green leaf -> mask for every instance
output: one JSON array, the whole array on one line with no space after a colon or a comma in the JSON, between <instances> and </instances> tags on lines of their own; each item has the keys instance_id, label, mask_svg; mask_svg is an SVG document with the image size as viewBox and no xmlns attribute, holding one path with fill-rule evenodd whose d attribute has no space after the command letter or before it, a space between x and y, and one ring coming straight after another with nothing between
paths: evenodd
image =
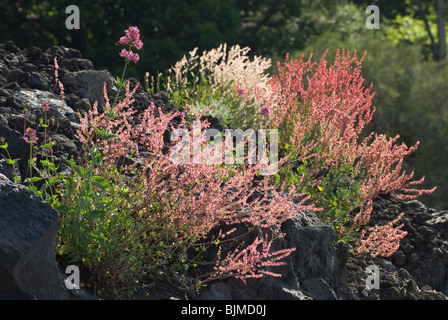
<instances>
[{"instance_id":1,"label":"green leaf","mask_svg":"<svg viewBox=\"0 0 448 320\"><path fill-rule=\"evenodd\" d=\"M103 129L99 130L98 128L94 127L95 130L98 136L101 140L108 140L112 138L116 137L116 135L111 134L105 131L105 129Z\"/></svg>"},{"instance_id":2,"label":"green leaf","mask_svg":"<svg viewBox=\"0 0 448 320\"><path fill-rule=\"evenodd\" d=\"M5 141L5 144L1 145L0 144L0 148L7 149L8 147L8 145Z\"/></svg>"},{"instance_id":3,"label":"green leaf","mask_svg":"<svg viewBox=\"0 0 448 320\"><path fill-rule=\"evenodd\" d=\"M28 159L28 166L33 167L34 167L35 163L33 159Z\"/></svg>"},{"instance_id":4,"label":"green leaf","mask_svg":"<svg viewBox=\"0 0 448 320\"><path fill-rule=\"evenodd\" d=\"M59 168L55 166L55 164L47 160L42 160L40 161L42 165L46 167L52 171L55 171Z\"/></svg>"},{"instance_id":5,"label":"green leaf","mask_svg":"<svg viewBox=\"0 0 448 320\"><path fill-rule=\"evenodd\" d=\"M87 177L87 173L88 173L83 167L73 164L72 167L78 175L84 178Z\"/></svg>"},{"instance_id":6,"label":"green leaf","mask_svg":"<svg viewBox=\"0 0 448 320\"><path fill-rule=\"evenodd\" d=\"M99 187L104 190L112 188L111 187L111 185L103 178L105 177L98 176L94 176L93 178L92 176L93 184L98 187Z\"/></svg>"},{"instance_id":7,"label":"green leaf","mask_svg":"<svg viewBox=\"0 0 448 320\"><path fill-rule=\"evenodd\" d=\"M27 177L26 182L31 182L31 183L39 181L43 179L44 178L38 177L31 177L33 178L28 178Z\"/></svg>"},{"instance_id":8,"label":"green leaf","mask_svg":"<svg viewBox=\"0 0 448 320\"><path fill-rule=\"evenodd\" d=\"M22 159L15 159L11 160L13 159L8 159L7 162L7 164L13 165L18 161Z\"/></svg>"},{"instance_id":9,"label":"green leaf","mask_svg":"<svg viewBox=\"0 0 448 320\"><path fill-rule=\"evenodd\" d=\"M106 111L106 115L111 118L117 116L115 113L113 108L108 109Z\"/></svg>"}]
</instances>

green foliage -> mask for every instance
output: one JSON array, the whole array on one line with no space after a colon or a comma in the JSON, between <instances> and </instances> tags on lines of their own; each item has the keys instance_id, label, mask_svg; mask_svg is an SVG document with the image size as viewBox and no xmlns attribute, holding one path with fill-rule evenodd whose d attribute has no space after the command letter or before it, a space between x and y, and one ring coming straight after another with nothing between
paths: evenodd
<instances>
[{"instance_id":1,"label":"green foliage","mask_svg":"<svg viewBox=\"0 0 448 320\"><path fill-rule=\"evenodd\" d=\"M57 251L71 263L81 263L90 270L95 282L100 285L118 290L115 294L120 294L119 287L131 288L135 285L135 281L145 274L141 258L143 252L151 252L141 237L140 229L145 227L145 221L136 222L131 216L136 203L130 190L119 173L118 169L114 171L102 172L100 176L94 174L96 157L101 155L94 153L88 167L78 165L72 160L70 164L74 174L64 177L61 188L64 199L54 198L50 204L61 213L61 225L59 233L60 239Z\"/></svg>"},{"instance_id":2,"label":"green foliage","mask_svg":"<svg viewBox=\"0 0 448 320\"><path fill-rule=\"evenodd\" d=\"M363 175L355 171L352 164L333 166L322 163L316 163L310 160L297 161L298 154L291 152L291 147L286 144L286 149L288 161L282 166L277 174L273 177L273 181L279 186L284 183L288 186L296 186L302 192L309 196L312 203L321 210L316 213L321 220L330 225L335 231L336 237L335 241L342 241L347 243L356 239L357 228L353 227L353 213L365 200L360 192L360 188L363 183Z\"/></svg>"},{"instance_id":3,"label":"green foliage","mask_svg":"<svg viewBox=\"0 0 448 320\"><path fill-rule=\"evenodd\" d=\"M239 128L250 128L257 125L260 118L258 110L261 105L262 97L266 92L268 85L268 79L267 70L272 62L268 59L256 55L252 60L248 55L250 48L242 48L238 45L227 48L227 44L221 44L220 46L209 51L204 51L201 55L197 55L197 48L191 51L169 69L166 75L159 74L157 82L157 88L163 80L163 85L174 104L183 106L188 104L193 116L205 113L217 117L224 123ZM149 87L149 75L147 73L145 83L147 92L154 92L154 79Z\"/></svg>"},{"instance_id":4,"label":"green foliage","mask_svg":"<svg viewBox=\"0 0 448 320\"><path fill-rule=\"evenodd\" d=\"M429 46L430 44L430 40L423 21L412 17L407 15L404 16L398 15L391 23L386 29L386 33L388 38L395 41L395 42L406 41L410 43L425 44ZM433 22L430 26L432 34L437 34L437 27ZM428 20L435 20L435 13L433 13L433 17L428 17Z\"/></svg>"},{"instance_id":5,"label":"green foliage","mask_svg":"<svg viewBox=\"0 0 448 320\"><path fill-rule=\"evenodd\" d=\"M318 214L322 221L326 222L334 228L338 241L348 242L354 240L356 231L352 223L353 215L350 214L359 207L365 201L360 192L360 187L363 182L362 176L354 172L352 165L348 165L331 168L322 168L318 175L322 175L317 179L318 183L308 184L306 187L306 192L316 204L319 207L323 209Z\"/></svg>"},{"instance_id":6,"label":"green foliage","mask_svg":"<svg viewBox=\"0 0 448 320\"><path fill-rule=\"evenodd\" d=\"M11 165L13 167L14 177L14 181L17 183L21 183L21 177L19 171L18 165L18 161L20 161L20 159L12 159L10 154L9 153L8 148L8 144L3 137L0 137L0 148L5 150L7 154L8 158L7 159L7 164Z\"/></svg>"}]
</instances>

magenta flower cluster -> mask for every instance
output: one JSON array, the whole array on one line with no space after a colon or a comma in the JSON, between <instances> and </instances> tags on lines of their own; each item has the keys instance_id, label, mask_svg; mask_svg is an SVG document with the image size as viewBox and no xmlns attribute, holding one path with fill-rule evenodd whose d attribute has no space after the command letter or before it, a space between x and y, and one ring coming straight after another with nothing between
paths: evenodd
<instances>
[{"instance_id":1,"label":"magenta flower cluster","mask_svg":"<svg viewBox=\"0 0 448 320\"><path fill-rule=\"evenodd\" d=\"M267 106L263 106L259 108L259 113L264 116L267 117L271 114L271 109Z\"/></svg>"},{"instance_id":2,"label":"magenta flower cluster","mask_svg":"<svg viewBox=\"0 0 448 320\"><path fill-rule=\"evenodd\" d=\"M35 130L31 128L27 128L25 132L25 136L24 138L25 142L30 143L34 143L38 141L38 137L36 136L36 132Z\"/></svg>"},{"instance_id":3,"label":"magenta flower cluster","mask_svg":"<svg viewBox=\"0 0 448 320\"><path fill-rule=\"evenodd\" d=\"M44 103L41 105L42 111L47 112L45 111L49 111L50 108L48 103Z\"/></svg>"},{"instance_id":4,"label":"magenta flower cluster","mask_svg":"<svg viewBox=\"0 0 448 320\"><path fill-rule=\"evenodd\" d=\"M124 58L129 61L136 63L139 61L139 55L131 51L127 51L126 49L122 49L120 53L120 56Z\"/></svg>"},{"instance_id":5,"label":"magenta flower cluster","mask_svg":"<svg viewBox=\"0 0 448 320\"><path fill-rule=\"evenodd\" d=\"M123 45L129 45L131 50L132 47L134 47L138 50L139 50L143 47L143 43L140 39L140 32L138 28L136 27L129 27L125 32L125 36L121 37L118 42ZM129 61L136 63L140 60L139 55L130 50L122 49L119 55Z\"/></svg>"},{"instance_id":6,"label":"magenta flower cluster","mask_svg":"<svg viewBox=\"0 0 448 320\"><path fill-rule=\"evenodd\" d=\"M246 93L244 89L237 87L234 88L237 93L241 94L245 94Z\"/></svg>"}]
</instances>

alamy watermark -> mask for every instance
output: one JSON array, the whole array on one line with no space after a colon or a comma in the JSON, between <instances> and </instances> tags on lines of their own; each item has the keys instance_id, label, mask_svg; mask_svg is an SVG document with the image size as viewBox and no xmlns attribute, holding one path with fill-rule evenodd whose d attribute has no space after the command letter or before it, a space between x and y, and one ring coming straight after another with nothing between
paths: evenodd
<instances>
[{"instance_id":1,"label":"alamy watermark","mask_svg":"<svg viewBox=\"0 0 448 320\"><path fill-rule=\"evenodd\" d=\"M207 130L202 134L200 120L193 123L192 135L187 129L174 129L171 134L171 142L178 142L173 148L170 155L170 160L175 164L181 165L190 164L244 164L244 149L245 141L248 141L248 152L247 158L248 164L256 164L257 162L261 164L260 174L265 175L272 175L276 173L278 168L278 129L260 129L256 131L253 129L248 129L243 132L241 129L226 129L224 133L224 140L220 131L212 128ZM267 139L269 136L269 157L267 153ZM233 143L234 138L236 142L236 148ZM232 154L235 148L235 156ZM177 140L181 137L181 141Z\"/></svg>"},{"instance_id":2,"label":"alamy watermark","mask_svg":"<svg viewBox=\"0 0 448 320\"><path fill-rule=\"evenodd\" d=\"M80 271L78 266L74 265L69 265L68 267L67 265L65 272L67 274L71 274L64 281L66 288L70 290L76 289L80 289Z\"/></svg>"},{"instance_id":3,"label":"alamy watermark","mask_svg":"<svg viewBox=\"0 0 448 320\"><path fill-rule=\"evenodd\" d=\"M370 265L366 268L365 272L370 275L366 278L366 282L365 280L366 288L370 290L373 289L379 289L380 287L380 273L379 268L375 265Z\"/></svg>"},{"instance_id":4,"label":"alamy watermark","mask_svg":"<svg viewBox=\"0 0 448 320\"><path fill-rule=\"evenodd\" d=\"M366 20L365 24L368 29L380 29L380 11L377 5L368 5L370 6L366 7L365 13L371 13L371 14Z\"/></svg>"},{"instance_id":5,"label":"alamy watermark","mask_svg":"<svg viewBox=\"0 0 448 320\"><path fill-rule=\"evenodd\" d=\"M66 28L70 30L73 29L80 29L80 11L78 6L74 5L68 5L65 11L66 14L70 14L71 15L67 17L66 22Z\"/></svg>"},{"instance_id":6,"label":"alamy watermark","mask_svg":"<svg viewBox=\"0 0 448 320\"><path fill-rule=\"evenodd\" d=\"M370 266L366 267L365 271L368 275L365 281L365 284L366 288L361 292L366 296L368 296L368 292L373 289L380 289L380 273L379 268L375 265L368 265Z\"/></svg>"}]
</instances>

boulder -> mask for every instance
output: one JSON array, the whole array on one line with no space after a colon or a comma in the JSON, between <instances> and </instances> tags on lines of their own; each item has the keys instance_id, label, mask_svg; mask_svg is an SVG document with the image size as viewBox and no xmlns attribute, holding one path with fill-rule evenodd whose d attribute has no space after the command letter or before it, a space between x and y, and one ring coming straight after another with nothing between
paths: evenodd
<instances>
[{"instance_id":1,"label":"boulder","mask_svg":"<svg viewBox=\"0 0 448 320\"><path fill-rule=\"evenodd\" d=\"M220 300L256 300L260 299L277 300L399 300L407 299L418 300L447 300L446 289L447 256L448 242L439 239L435 242L435 232L426 226L431 226L442 233L448 221L446 212L435 213L432 220L427 208L414 201L412 202L392 197L388 200L382 198L376 199L377 209L386 211L405 207L412 224L417 225L413 218L426 227L416 229L422 236L423 241L430 241L438 244L425 254L425 260L416 262L400 261L394 255L390 258L372 257L367 254L353 254L352 246L342 243L334 244L334 232L330 226L321 222L313 212L299 211L295 217L286 221L281 228L286 236L272 245L272 250L295 247L296 249L285 261L287 265L267 269L272 272L279 273L283 276L278 278L266 276L259 279L247 279L247 285L237 279L227 279L215 282L200 291L199 296L193 293L189 299ZM367 270L369 266L377 266L379 274L379 289L367 287L368 274ZM416 256L423 256L421 252L429 247L425 246L420 250L413 247L406 249L406 254L411 253ZM409 244L405 239L401 248ZM377 215L379 220L384 217ZM425 274L421 275L423 269Z\"/></svg>"},{"instance_id":2,"label":"boulder","mask_svg":"<svg viewBox=\"0 0 448 320\"><path fill-rule=\"evenodd\" d=\"M115 81L111 74L104 70L99 71L91 70L83 70L81 71L73 72L69 72L64 76L63 83L68 93L75 93L77 96L88 99L92 106L97 100L99 105L103 105L105 100L103 91L105 82L107 86L107 90L109 90L115 85ZM114 97L110 97L111 100Z\"/></svg>"},{"instance_id":3,"label":"boulder","mask_svg":"<svg viewBox=\"0 0 448 320\"><path fill-rule=\"evenodd\" d=\"M60 220L59 214L41 199L24 186L13 183L6 177L0 173L0 295L0 299L69 299L69 295L59 277L55 256L56 239Z\"/></svg>"},{"instance_id":4,"label":"boulder","mask_svg":"<svg viewBox=\"0 0 448 320\"><path fill-rule=\"evenodd\" d=\"M282 274L281 278L267 276L257 279L246 279L247 285L236 279L230 279L216 282L201 291L199 299L223 299L246 300L256 299L279 300L337 299L336 295L327 282L339 269L342 264L336 253L336 248L333 241L334 237L334 232L331 227L318 220L314 213L307 211L299 211L295 217L286 221L281 228L286 236L273 244L272 250L279 250L287 248L297 248L285 259L286 265L267 268L268 271Z\"/></svg>"},{"instance_id":5,"label":"boulder","mask_svg":"<svg viewBox=\"0 0 448 320\"><path fill-rule=\"evenodd\" d=\"M78 116L74 110L62 102L60 98L50 92L33 89L21 89L23 90L16 91L9 97L5 103L5 107L10 107L17 116L18 122L15 126L22 131L24 126L24 119L26 122L26 126L37 128L39 123L39 119L44 117L41 105L44 103L48 103L50 109L47 113L47 118L49 121L52 117L56 123L55 127L50 124L50 129L56 130L57 125L59 131L72 138L74 133L80 128ZM25 119L24 112L25 107L28 111Z\"/></svg>"}]
</instances>

